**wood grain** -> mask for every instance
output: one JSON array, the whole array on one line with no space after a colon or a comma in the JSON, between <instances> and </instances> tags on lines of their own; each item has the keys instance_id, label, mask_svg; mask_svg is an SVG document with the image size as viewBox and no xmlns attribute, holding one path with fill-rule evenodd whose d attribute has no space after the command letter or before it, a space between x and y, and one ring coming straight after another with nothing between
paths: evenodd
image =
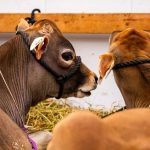
<instances>
[{"instance_id":1,"label":"wood grain","mask_svg":"<svg viewBox=\"0 0 150 150\"><path fill-rule=\"evenodd\" d=\"M150 30L150 13L145 14L141 14L135 13L136 14L128 13L124 13L118 14L120 13L112 14L61 14L63 13L59 14L55 13L57 14L36 14L36 18L37 20L46 18L51 20L55 22L63 33L88 33L93 34L100 33L105 34L110 33L116 30L122 30L126 28L131 27L140 29L145 30ZM20 19L21 18L30 17L30 14L23 14L15 13L17 14L10 13L12 14L0 14L0 32L15 32L15 28Z\"/></svg>"}]
</instances>

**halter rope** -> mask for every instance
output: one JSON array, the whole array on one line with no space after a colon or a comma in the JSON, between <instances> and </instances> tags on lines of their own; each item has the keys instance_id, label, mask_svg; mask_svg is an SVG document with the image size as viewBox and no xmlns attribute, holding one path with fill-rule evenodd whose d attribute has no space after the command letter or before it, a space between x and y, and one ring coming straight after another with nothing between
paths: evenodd
<instances>
[{"instance_id":1,"label":"halter rope","mask_svg":"<svg viewBox=\"0 0 150 150\"><path fill-rule=\"evenodd\" d=\"M140 65L138 64L150 63L150 59L136 59L134 60L128 61L123 63L117 64L112 68L115 70L122 68L133 66Z\"/></svg>"}]
</instances>

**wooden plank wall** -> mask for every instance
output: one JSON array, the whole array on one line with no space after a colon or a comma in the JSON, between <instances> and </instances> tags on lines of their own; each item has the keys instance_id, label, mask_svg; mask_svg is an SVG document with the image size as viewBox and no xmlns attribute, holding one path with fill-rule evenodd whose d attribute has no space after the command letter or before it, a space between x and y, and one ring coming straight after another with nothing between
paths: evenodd
<instances>
[{"instance_id":1,"label":"wooden plank wall","mask_svg":"<svg viewBox=\"0 0 150 150\"><path fill-rule=\"evenodd\" d=\"M46 18L51 20L55 22L63 33L88 33L92 34L97 33L104 34L108 34L116 30L122 30L126 28L131 27L140 29L145 30L150 30L150 13L146 14L142 14L134 13L135 14L129 13L101 14L61 14L63 13L59 14L55 13L57 14L36 14L36 18L37 20ZM15 27L17 24L20 18L30 17L30 14L26 14L18 13L15 14L12 13L8 14L0 14L0 32L15 32Z\"/></svg>"}]
</instances>

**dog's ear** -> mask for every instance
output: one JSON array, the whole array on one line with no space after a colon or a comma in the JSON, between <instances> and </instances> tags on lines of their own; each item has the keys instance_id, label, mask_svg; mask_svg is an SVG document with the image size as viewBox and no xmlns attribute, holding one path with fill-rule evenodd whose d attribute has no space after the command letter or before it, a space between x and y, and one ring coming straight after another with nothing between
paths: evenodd
<instances>
[{"instance_id":1,"label":"dog's ear","mask_svg":"<svg viewBox=\"0 0 150 150\"><path fill-rule=\"evenodd\" d=\"M100 80L101 80L107 77L110 72L112 69L114 65L114 58L112 54L110 53L106 53L99 56L100 61L99 66L99 70Z\"/></svg>"},{"instance_id":2,"label":"dog's ear","mask_svg":"<svg viewBox=\"0 0 150 150\"><path fill-rule=\"evenodd\" d=\"M29 28L29 24L28 23L25 19L21 18L16 28L16 31L24 31Z\"/></svg>"}]
</instances>

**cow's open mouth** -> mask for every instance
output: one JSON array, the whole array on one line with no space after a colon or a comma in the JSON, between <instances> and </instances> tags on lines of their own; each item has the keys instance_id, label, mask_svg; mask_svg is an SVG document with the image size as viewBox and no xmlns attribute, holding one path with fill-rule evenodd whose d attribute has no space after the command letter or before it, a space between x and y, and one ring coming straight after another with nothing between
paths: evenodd
<instances>
[{"instance_id":1,"label":"cow's open mouth","mask_svg":"<svg viewBox=\"0 0 150 150\"><path fill-rule=\"evenodd\" d=\"M82 98L86 96L90 96L91 94L91 92L89 91L85 91L79 90L77 93L77 97L80 98Z\"/></svg>"}]
</instances>

